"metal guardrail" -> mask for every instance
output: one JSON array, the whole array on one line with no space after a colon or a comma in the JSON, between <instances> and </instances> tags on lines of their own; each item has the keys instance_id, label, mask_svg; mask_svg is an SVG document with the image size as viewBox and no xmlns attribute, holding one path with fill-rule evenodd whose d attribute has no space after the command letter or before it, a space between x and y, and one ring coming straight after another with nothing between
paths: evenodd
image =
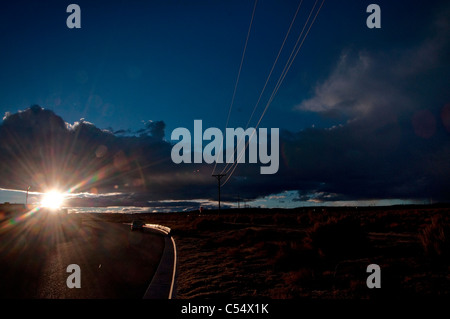
<instances>
[{"instance_id":1,"label":"metal guardrail","mask_svg":"<svg viewBox=\"0 0 450 319\"><path fill-rule=\"evenodd\" d=\"M144 227L149 228L157 229L164 232L166 235L170 235L171 231L171 228L157 224L145 224Z\"/></svg>"},{"instance_id":2,"label":"metal guardrail","mask_svg":"<svg viewBox=\"0 0 450 319\"><path fill-rule=\"evenodd\" d=\"M143 298L146 299L164 299L166 298L171 299L175 297L175 289L177 270L177 253L174 239L170 235L171 229L168 227L156 224L145 224L143 228L150 228L161 232L166 235L165 238L165 248L160 263L152 280ZM170 265L173 269L167 269ZM166 283L170 280L170 284Z\"/></svg>"}]
</instances>

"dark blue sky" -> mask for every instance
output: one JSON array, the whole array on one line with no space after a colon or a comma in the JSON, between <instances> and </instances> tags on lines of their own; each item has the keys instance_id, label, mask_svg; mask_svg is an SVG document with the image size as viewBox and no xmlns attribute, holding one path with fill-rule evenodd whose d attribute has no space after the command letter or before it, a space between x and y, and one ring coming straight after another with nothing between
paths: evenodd
<instances>
[{"instance_id":1,"label":"dark blue sky","mask_svg":"<svg viewBox=\"0 0 450 319\"><path fill-rule=\"evenodd\" d=\"M203 127L225 127L254 4L254 0L152 1L46 1L16 1L2 5L0 13L0 113L5 115L0 127L0 189L24 189L31 178L43 189L42 166L48 163L47 155L67 169L64 174L81 177L72 183L105 192L117 191L139 197L129 201L162 200L215 199L210 166L174 166L167 158L170 153L170 134L177 126L192 129L194 119L203 120ZM450 6L447 1L386 1L326 0L317 18L259 127L280 128L280 171L272 176L260 176L244 165L236 171L223 193L230 201L237 195L251 200L264 198L287 199L290 204L374 200L449 200L450 126ZM300 1L258 0L228 127L245 127L264 85ZM251 124L255 125L262 112L314 4L323 1L303 0L301 9L274 70ZM66 7L74 2L81 6L81 29L68 29ZM368 29L366 6L376 2L381 8L381 29ZM129 162L131 171L118 177L112 169L117 158ZM148 130L141 136L133 134L144 128L147 121L154 121L158 138ZM17 169L16 164L44 155L29 165L29 172ZM94 158L99 146L107 145L109 158ZM165 140L159 141L161 121L165 123ZM91 184L99 172L104 174L102 184ZM76 146L85 149L87 154L69 153ZM112 137L97 128L116 132ZM87 163L76 162L82 154ZM74 124L82 118L86 121L84 125Z\"/></svg>"},{"instance_id":2,"label":"dark blue sky","mask_svg":"<svg viewBox=\"0 0 450 319\"><path fill-rule=\"evenodd\" d=\"M2 91L0 98L0 112L15 112L35 104L51 109L70 123L83 118L101 128L124 129L138 129L142 127L141 121L162 120L167 123L167 132L178 126L191 127L194 119L203 119L206 126L224 127L232 95L254 2L247 1L80 1L82 29L70 29L66 28L66 7L72 1L17 1L3 6L0 15L1 42L0 65L0 84ZM327 128L338 121L309 112L293 111L294 106L312 95L317 82L327 77L344 50L382 51L395 49L426 36L421 29L422 21L427 21L434 7L425 1L405 4L379 1L382 11L382 29L372 30L366 27L366 7L372 1L326 1L302 48L262 123L262 127L278 127L295 131L314 125ZM238 127L246 124L261 91L297 7L299 1L274 1L260 0L257 5L254 20L230 121L230 126ZM299 15L255 117L259 116L314 2L305 0Z\"/></svg>"}]
</instances>

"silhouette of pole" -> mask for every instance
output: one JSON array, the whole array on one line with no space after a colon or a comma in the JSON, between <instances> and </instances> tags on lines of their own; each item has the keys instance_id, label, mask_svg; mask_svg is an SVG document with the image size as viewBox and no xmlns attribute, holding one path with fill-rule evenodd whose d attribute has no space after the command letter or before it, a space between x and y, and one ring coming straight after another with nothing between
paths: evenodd
<instances>
[{"instance_id":1,"label":"silhouette of pole","mask_svg":"<svg viewBox=\"0 0 450 319\"><path fill-rule=\"evenodd\" d=\"M30 186L27 187L26 200L26 206L28 202L28 195L29 189L32 187Z\"/></svg>"},{"instance_id":2,"label":"silhouette of pole","mask_svg":"<svg viewBox=\"0 0 450 319\"><path fill-rule=\"evenodd\" d=\"M218 203L219 211L220 213L221 205L221 185L220 181L222 177L226 176L226 174L213 174L212 176L217 178L218 182Z\"/></svg>"}]
</instances>

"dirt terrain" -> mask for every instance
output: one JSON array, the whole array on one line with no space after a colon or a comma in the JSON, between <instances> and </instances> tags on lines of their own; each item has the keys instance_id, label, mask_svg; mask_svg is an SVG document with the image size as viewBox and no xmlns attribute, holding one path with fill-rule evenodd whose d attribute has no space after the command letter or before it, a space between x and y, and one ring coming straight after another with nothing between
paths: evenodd
<instances>
[{"instance_id":1,"label":"dirt terrain","mask_svg":"<svg viewBox=\"0 0 450 319\"><path fill-rule=\"evenodd\" d=\"M196 298L256 298L289 299L303 298L326 299L391 299L415 297L450 297L450 207L436 206L415 206L348 208L301 208L292 210L266 209L223 210L219 215L218 211L175 213L131 214L83 214L83 218L92 218L118 222L128 222L138 218L148 223L162 224L171 228L178 249L178 265L177 298L185 299ZM381 289L368 289L366 282L368 275L367 266L371 264L378 264L381 270Z\"/></svg>"}]
</instances>

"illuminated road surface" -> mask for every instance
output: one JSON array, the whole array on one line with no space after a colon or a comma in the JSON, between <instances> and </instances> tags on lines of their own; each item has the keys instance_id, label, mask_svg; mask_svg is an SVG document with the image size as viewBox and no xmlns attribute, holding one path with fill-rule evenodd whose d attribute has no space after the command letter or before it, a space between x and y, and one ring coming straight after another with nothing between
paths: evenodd
<instances>
[{"instance_id":1,"label":"illuminated road surface","mask_svg":"<svg viewBox=\"0 0 450 319\"><path fill-rule=\"evenodd\" d=\"M70 220L61 220L50 215L44 218L32 217L11 227L0 236L0 298L105 298L142 298L158 266L164 247L164 237L149 230L130 231L130 225L91 221L85 221L81 224ZM72 274L66 271L70 263L80 265L81 275L81 288L68 288L67 279Z\"/></svg>"}]
</instances>

